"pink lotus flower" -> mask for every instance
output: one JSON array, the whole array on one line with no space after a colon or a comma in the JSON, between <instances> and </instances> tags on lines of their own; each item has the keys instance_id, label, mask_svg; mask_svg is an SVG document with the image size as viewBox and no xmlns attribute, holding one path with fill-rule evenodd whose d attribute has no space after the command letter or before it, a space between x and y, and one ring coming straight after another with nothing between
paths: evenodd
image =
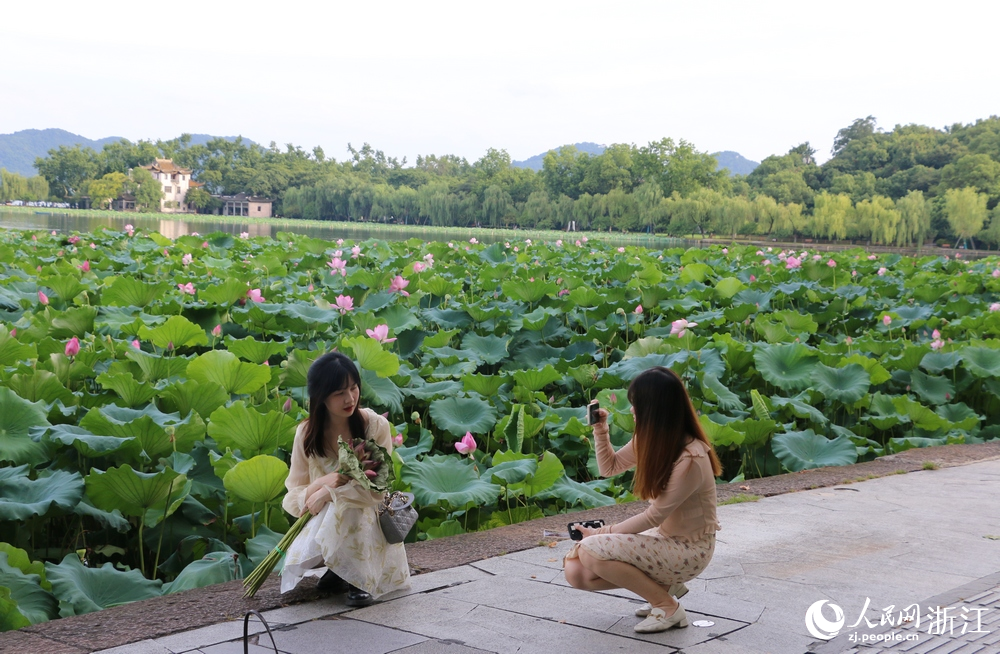
<instances>
[{"instance_id":1,"label":"pink lotus flower","mask_svg":"<svg viewBox=\"0 0 1000 654\"><path fill-rule=\"evenodd\" d=\"M688 329L695 327L699 323L691 322L685 319L680 319L672 322L670 336L676 335L680 338L684 337Z\"/></svg>"},{"instance_id":2,"label":"pink lotus flower","mask_svg":"<svg viewBox=\"0 0 1000 654\"><path fill-rule=\"evenodd\" d=\"M815 256L814 254L812 258L814 261L818 261L821 259L821 255L817 254Z\"/></svg>"},{"instance_id":3,"label":"pink lotus flower","mask_svg":"<svg viewBox=\"0 0 1000 654\"><path fill-rule=\"evenodd\" d=\"M617 248L617 250L619 253L623 253L625 252L625 248L624 247L621 247Z\"/></svg>"},{"instance_id":4,"label":"pink lotus flower","mask_svg":"<svg viewBox=\"0 0 1000 654\"><path fill-rule=\"evenodd\" d=\"M80 343L78 338L74 336L67 343L64 350L65 356L70 357L75 357L79 353L80 349Z\"/></svg>"},{"instance_id":5,"label":"pink lotus flower","mask_svg":"<svg viewBox=\"0 0 1000 654\"><path fill-rule=\"evenodd\" d=\"M876 257L878 256L873 254L868 256L868 260L875 260L879 257Z\"/></svg>"},{"instance_id":6,"label":"pink lotus flower","mask_svg":"<svg viewBox=\"0 0 1000 654\"><path fill-rule=\"evenodd\" d=\"M348 311L352 311L354 307L353 304L353 300L352 296L338 295L335 301L337 306L339 310L342 315L347 313Z\"/></svg>"},{"instance_id":7,"label":"pink lotus flower","mask_svg":"<svg viewBox=\"0 0 1000 654\"><path fill-rule=\"evenodd\" d=\"M248 239L249 237L249 233L247 232L241 232L239 237L242 239Z\"/></svg>"},{"instance_id":8,"label":"pink lotus flower","mask_svg":"<svg viewBox=\"0 0 1000 654\"><path fill-rule=\"evenodd\" d=\"M259 303L265 302L265 299L262 295L260 289L250 289L247 293L247 297L254 302Z\"/></svg>"},{"instance_id":9,"label":"pink lotus flower","mask_svg":"<svg viewBox=\"0 0 1000 654\"><path fill-rule=\"evenodd\" d=\"M643 308L641 304L638 304L633 313L637 315L642 315L643 313Z\"/></svg>"},{"instance_id":10,"label":"pink lotus flower","mask_svg":"<svg viewBox=\"0 0 1000 654\"><path fill-rule=\"evenodd\" d=\"M582 239L583 244L584 243L587 243L589 241L588 237L584 236Z\"/></svg>"},{"instance_id":11,"label":"pink lotus flower","mask_svg":"<svg viewBox=\"0 0 1000 654\"><path fill-rule=\"evenodd\" d=\"M194 288L193 283L190 282L186 284L177 284L177 287L184 293L192 295L195 295L196 291L195 286Z\"/></svg>"},{"instance_id":12,"label":"pink lotus flower","mask_svg":"<svg viewBox=\"0 0 1000 654\"><path fill-rule=\"evenodd\" d=\"M728 255L729 251L728 252L728 248L724 248L723 247L722 252L724 255Z\"/></svg>"},{"instance_id":13,"label":"pink lotus flower","mask_svg":"<svg viewBox=\"0 0 1000 654\"><path fill-rule=\"evenodd\" d=\"M1000 269L994 269L992 272L992 277L995 278L1000 278Z\"/></svg>"},{"instance_id":14,"label":"pink lotus flower","mask_svg":"<svg viewBox=\"0 0 1000 654\"><path fill-rule=\"evenodd\" d=\"M164 248L163 251L163 256L165 257L169 257L169 253L168 249Z\"/></svg>"},{"instance_id":15,"label":"pink lotus flower","mask_svg":"<svg viewBox=\"0 0 1000 654\"><path fill-rule=\"evenodd\" d=\"M307 286L307 291L311 293L312 292L314 291L314 286L313 284L309 284L308 288Z\"/></svg>"},{"instance_id":16,"label":"pink lotus flower","mask_svg":"<svg viewBox=\"0 0 1000 654\"><path fill-rule=\"evenodd\" d=\"M837 263L832 259L829 259L827 263L828 267L835 268L837 267Z\"/></svg>"},{"instance_id":17,"label":"pink lotus flower","mask_svg":"<svg viewBox=\"0 0 1000 654\"><path fill-rule=\"evenodd\" d=\"M941 349L946 344L942 340L938 339L931 342L930 346L934 351Z\"/></svg>"},{"instance_id":18,"label":"pink lotus flower","mask_svg":"<svg viewBox=\"0 0 1000 654\"><path fill-rule=\"evenodd\" d=\"M752 283L756 281L756 279L755 275L750 275L750 282Z\"/></svg>"},{"instance_id":19,"label":"pink lotus flower","mask_svg":"<svg viewBox=\"0 0 1000 654\"><path fill-rule=\"evenodd\" d=\"M995 312L1000 311L1000 303L994 303L989 306L989 311L991 312Z\"/></svg>"},{"instance_id":20,"label":"pink lotus flower","mask_svg":"<svg viewBox=\"0 0 1000 654\"><path fill-rule=\"evenodd\" d=\"M885 315L882 320L883 324L887 327L891 325L892 320L890 316L889 315Z\"/></svg>"},{"instance_id":21,"label":"pink lotus flower","mask_svg":"<svg viewBox=\"0 0 1000 654\"><path fill-rule=\"evenodd\" d=\"M575 245L578 247L582 247L582 244L580 240L576 240Z\"/></svg>"},{"instance_id":22,"label":"pink lotus flower","mask_svg":"<svg viewBox=\"0 0 1000 654\"><path fill-rule=\"evenodd\" d=\"M563 243L561 239L558 239L555 243L556 247L562 247Z\"/></svg>"},{"instance_id":23,"label":"pink lotus flower","mask_svg":"<svg viewBox=\"0 0 1000 654\"><path fill-rule=\"evenodd\" d=\"M51 231L51 236L56 236L57 234L58 233L54 230Z\"/></svg>"},{"instance_id":24,"label":"pink lotus flower","mask_svg":"<svg viewBox=\"0 0 1000 654\"><path fill-rule=\"evenodd\" d=\"M519 252L519 247L517 246L515 246L512 248L514 252Z\"/></svg>"},{"instance_id":25,"label":"pink lotus flower","mask_svg":"<svg viewBox=\"0 0 1000 654\"><path fill-rule=\"evenodd\" d=\"M130 224L126 224L124 227L125 231L127 232L130 237L134 235L134 226Z\"/></svg>"},{"instance_id":26,"label":"pink lotus flower","mask_svg":"<svg viewBox=\"0 0 1000 654\"><path fill-rule=\"evenodd\" d=\"M801 267L801 260L794 256L790 256L785 260L786 269L791 270L797 269Z\"/></svg>"},{"instance_id":27,"label":"pink lotus flower","mask_svg":"<svg viewBox=\"0 0 1000 654\"><path fill-rule=\"evenodd\" d=\"M67 239L70 244L74 244L78 243L81 239L81 237L77 235L72 235Z\"/></svg>"},{"instance_id":28,"label":"pink lotus flower","mask_svg":"<svg viewBox=\"0 0 1000 654\"><path fill-rule=\"evenodd\" d=\"M16 338L17 333L17 329L16 328L12 328L10 331L10 335L12 338Z\"/></svg>"},{"instance_id":29,"label":"pink lotus flower","mask_svg":"<svg viewBox=\"0 0 1000 654\"><path fill-rule=\"evenodd\" d=\"M404 279L402 276L398 275L391 281L389 288L389 293L398 292L404 296L409 296L409 293L404 290L409 283L409 280Z\"/></svg>"},{"instance_id":30,"label":"pink lotus flower","mask_svg":"<svg viewBox=\"0 0 1000 654\"><path fill-rule=\"evenodd\" d=\"M360 246L353 246L351 249L352 254L352 258L359 258L361 255L361 250Z\"/></svg>"},{"instance_id":31,"label":"pink lotus flower","mask_svg":"<svg viewBox=\"0 0 1000 654\"><path fill-rule=\"evenodd\" d=\"M222 328L220 323L213 328L211 333L215 337L219 337L222 333Z\"/></svg>"},{"instance_id":32,"label":"pink lotus flower","mask_svg":"<svg viewBox=\"0 0 1000 654\"><path fill-rule=\"evenodd\" d=\"M339 247L343 245L344 241L343 239L339 239L336 241L336 245Z\"/></svg>"},{"instance_id":33,"label":"pink lotus flower","mask_svg":"<svg viewBox=\"0 0 1000 654\"><path fill-rule=\"evenodd\" d=\"M38 291L38 296L39 302L43 305L48 305L49 303L49 299L47 295L43 292L42 291Z\"/></svg>"},{"instance_id":34,"label":"pink lotus flower","mask_svg":"<svg viewBox=\"0 0 1000 654\"><path fill-rule=\"evenodd\" d=\"M136 349L141 349L141 344L139 340L135 339L131 342L131 346L135 348Z\"/></svg>"},{"instance_id":35,"label":"pink lotus flower","mask_svg":"<svg viewBox=\"0 0 1000 654\"><path fill-rule=\"evenodd\" d=\"M477 445L475 440L471 434L471 432L467 432L465 436L459 441L454 444L457 451L461 454L471 454L477 450Z\"/></svg>"},{"instance_id":36,"label":"pink lotus flower","mask_svg":"<svg viewBox=\"0 0 1000 654\"><path fill-rule=\"evenodd\" d=\"M366 331L367 335L380 343L390 343L398 339L395 338L387 338L388 334L388 325L382 324L377 326L373 329L367 329Z\"/></svg>"},{"instance_id":37,"label":"pink lotus flower","mask_svg":"<svg viewBox=\"0 0 1000 654\"><path fill-rule=\"evenodd\" d=\"M477 244L478 244L478 240L474 237L473 237L469 239L469 243L474 245Z\"/></svg>"},{"instance_id":38,"label":"pink lotus flower","mask_svg":"<svg viewBox=\"0 0 1000 654\"><path fill-rule=\"evenodd\" d=\"M558 297L561 297L570 293L570 291L571 290L563 288L565 289L561 289L558 293Z\"/></svg>"},{"instance_id":39,"label":"pink lotus flower","mask_svg":"<svg viewBox=\"0 0 1000 654\"><path fill-rule=\"evenodd\" d=\"M207 249L209 247L209 243L206 241L202 241L204 242L200 245L203 249Z\"/></svg>"},{"instance_id":40,"label":"pink lotus flower","mask_svg":"<svg viewBox=\"0 0 1000 654\"><path fill-rule=\"evenodd\" d=\"M853 340L852 337L848 336L845 340L846 344L849 346L853 344Z\"/></svg>"},{"instance_id":41,"label":"pink lotus flower","mask_svg":"<svg viewBox=\"0 0 1000 654\"><path fill-rule=\"evenodd\" d=\"M764 254L763 250L757 250L756 253L757 256L763 256Z\"/></svg>"},{"instance_id":42,"label":"pink lotus flower","mask_svg":"<svg viewBox=\"0 0 1000 654\"><path fill-rule=\"evenodd\" d=\"M80 270L86 273L86 272L90 272L90 262L86 259L79 267Z\"/></svg>"},{"instance_id":43,"label":"pink lotus flower","mask_svg":"<svg viewBox=\"0 0 1000 654\"><path fill-rule=\"evenodd\" d=\"M90 249L95 250L96 250L97 247L95 243L91 242L89 245Z\"/></svg>"},{"instance_id":44,"label":"pink lotus flower","mask_svg":"<svg viewBox=\"0 0 1000 654\"><path fill-rule=\"evenodd\" d=\"M193 258L193 256L189 253L187 253L183 255L182 260L182 265L187 266L192 262Z\"/></svg>"},{"instance_id":45,"label":"pink lotus flower","mask_svg":"<svg viewBox=\"0 0 1000 654\"><path fill-rule=\"evenodd\" d=\"M530 239L526 239L525 242L527 246L533 245L532 244L532 240Z\"/></svg>"},{"instance_id":46,"label":"pink lotus flower","mask_svg":"<svg viewBox=\"0 0 1000 654\"><path fill-rule=\"evenodd\" d=\"M413 265L413 270L415 273L419 273L423 272L426 268L427 267L424 263L420 262L415 262Z\"/></svg>"},{"instance_id":47,"label":"pink lotus flower","mask_svg":"<svg viewBox=\"0 0 1000 654\"><path fill-rule=\"evenodd\" d=\"M857 271L856 270L852 270L851 276L854 277L858 276L857 275Z\"/></svg>"},{"instance_id":48,"label":"pink lotus flower","mask_svg":"<svg viewBox=\"0 0 1000 654\"><path fill-rule=\"evenodd\" d=\"M331 268L330 274L333 275L338 273L345 277L346 277L346 262L335 256L327 265Z\"/></svg>"},{"instance_id":49,"label":"pink lotus flower","mask_svg":"<svg viewBox=\"0 0 1000 654\"><path fill-rule=\"evenodd\" d=\"M392 438L393 446L397 447L403 445L404 439L402 434L398 433Z\"/></svg>"},{"instance_id":50,"label":"pink lotus flower","mask_svg":"<svg viewBox=\"0 0 1000 654\"><path fill-rule=\"evenodd\" d=\"M887 268L883 267L880 267L877 272L878 277L879 276L884 276L887 272Z\"/></svg>"}]
</instances>

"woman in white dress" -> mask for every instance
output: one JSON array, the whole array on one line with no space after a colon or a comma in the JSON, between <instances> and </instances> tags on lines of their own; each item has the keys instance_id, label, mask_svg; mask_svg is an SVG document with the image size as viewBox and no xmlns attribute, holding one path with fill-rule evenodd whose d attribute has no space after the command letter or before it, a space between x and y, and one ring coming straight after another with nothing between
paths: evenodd
<instances>
[{"instance_id":1,"label":"woman in white dress","mask_svg":"<svg viewBox=\"0 0 1000 654\"><path fill-rule=\"evenodd\" d=\"M310 409L309 418L297 427L292 450L290 472L285 482L288 492L282 502L283 508L297 518L308 511L314 516L288 549L281 578L281 593L288 592L306 576L316 576L325 571L317 587L326 592L347 592L347 605L364 606L372 603L375 598L395 590L409 587L409 569L403 544L388 544L378 523L376 508L384 496L365 489L355 481L338 473L338 441L371 439L391 454L392 440L388 420L369 409L358 407L362 384L358 370L351 359L337 351L320 356L310 367L307 377ZM383 465L393 465L388 459Z\"/></svg>"}]
</instances>

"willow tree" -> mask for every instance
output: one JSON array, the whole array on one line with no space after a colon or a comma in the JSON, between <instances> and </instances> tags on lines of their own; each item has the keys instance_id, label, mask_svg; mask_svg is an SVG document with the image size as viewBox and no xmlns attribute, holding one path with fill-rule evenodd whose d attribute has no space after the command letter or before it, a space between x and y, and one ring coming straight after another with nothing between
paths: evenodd
<instances>
[{"instance_id":1,"label":"willow tree","mask_svg":"<svg viewBox=\"0 0 1000 654\"><path fill-rule=\"evenodd\" d=\"M833 240L844 239L848 232L849 227L853 225L854 217L854 210L849 196L842 194L831 195L825 191L814 197L814 205L812 231L815 236L821 236Z\"/></svg>"},{"instance_id":2,"label":"willow tree","mask_svg":"<svg viewBox=\"0 0 1000 654\"><path fill-rule=\"evenodd\" d=\"M512 201L511 196L498 185L494 184L486 188L482 205L482 210L483 222L488 225L495 228L502 226L502 221L512 208Z\"/></svg>"},{"instance_id":3,"label":"willow tree","mask_svg":"<svg viewBox=\"0 0 1000 654\"><path fill-rule=\"evenodd\" d=\"M981 231L987 217L987 195L978 193L973 187L966 187L961 189L951 189L946 192L944 210L945 216L954 233L960 242L966 243Z\"/></svg>"},{"instance_id":4,"label":"willow tree","mask_svg":"<svg viewBox=\"0 0 1000 654\"><path fill-rule=\"evenodd\" d=\"M907 247L916 242L917 248L921 247L930 230L931 224L931 215L930 206L924 197L922 191L916 190L909 192L906 196L897 200L895 205L900 214L900 221L896 233L895 246Z\"/></svg>"}]
</instances>

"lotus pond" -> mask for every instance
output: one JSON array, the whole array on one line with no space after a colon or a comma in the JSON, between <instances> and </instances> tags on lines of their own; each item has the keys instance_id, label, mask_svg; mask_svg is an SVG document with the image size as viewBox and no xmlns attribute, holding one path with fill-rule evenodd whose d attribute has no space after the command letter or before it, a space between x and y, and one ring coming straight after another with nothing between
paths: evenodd
<instances>
[{"instance_id":1,"label":"lotus pond","mask_svg":"<svg viewBox=\"0 0 1000 654\"><path fill-rule=\"evenodd\" d=\"M1000 273L995 259L904 258L851 251L832 256L735 248L654 250L589 242L331 242L282 232L275 240L217 234L169 239L156 233L108 231L83 235L19 232L0 233L0 535L0 630L242 577L269 552L290 523L280 507L294 427L305 415L307 368L318 355L335 347L351 355L363 370L363 403L387 414L396 431L395 487L413 491L423 517L409 539L435 538L629 500L630 475L599 479L582 407L595 396L612 414L612 440L622 446L633 428L625 394L629 381L652 365L670 366L683 376L725 467L722 482L852 462L914 447L989 440L1000 435Z\"/></svg>"}]
</instances>

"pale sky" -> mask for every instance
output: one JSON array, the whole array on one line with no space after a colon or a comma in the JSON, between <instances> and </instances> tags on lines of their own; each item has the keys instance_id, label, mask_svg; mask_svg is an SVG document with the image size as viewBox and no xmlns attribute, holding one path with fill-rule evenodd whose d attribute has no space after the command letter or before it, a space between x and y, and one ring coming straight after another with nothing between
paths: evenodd
<instances>
[{"instance_id":1,"label":"pale sky","mask_svg":"<svg viewBox=\"0 0 1000 654\"><path fill-rule=\"evenodd\" d=\"M1000 4L989 0L936 2L853 0L630 2L626 1L434 2L253 1L151 2L104 0L92 3L3 0L0 15L0 133L55 126L91 138L119 135L133 140L171 138L185 132L244 136L263 144L321 145L328 156L345 159L346 145L367 142L393 156L456 154L475 161L490 147L505 148L516 161L574 141L645 143L665 137L690 141L701 151L733 150L757 161L808 140L825 160L837 131L859 117L874 115L883 129L913 122L940 128L1000 114L1000 72L996 38Z\"/></svg>"}]
</instances>

